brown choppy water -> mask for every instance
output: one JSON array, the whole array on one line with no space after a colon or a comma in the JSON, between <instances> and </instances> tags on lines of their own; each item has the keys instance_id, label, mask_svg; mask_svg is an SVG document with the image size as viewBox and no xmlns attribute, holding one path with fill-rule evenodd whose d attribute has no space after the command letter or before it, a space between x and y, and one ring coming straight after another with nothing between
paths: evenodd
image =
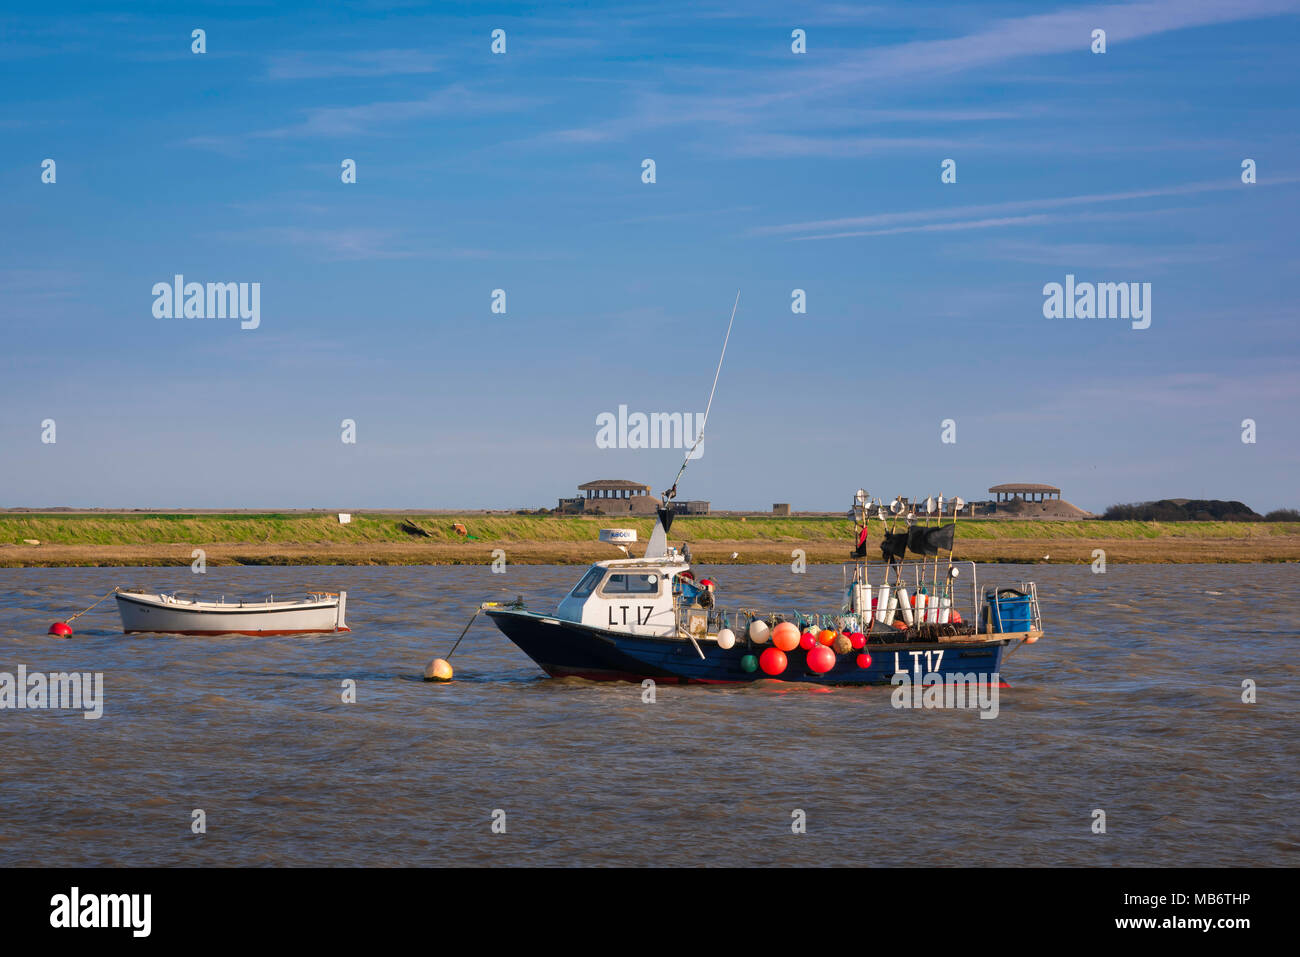
<instances>
[{"instance_id":1,"label":"brown choppy water","mask_svg":"<svg viewBox=\"0 0 1300 957\"><path fill-rule=\"evenodd\" d=\"M479 600L520 593L537 609L551 609L582 569L514 566L503 576L472 567L331 568L211 568L204 578L165 569L0 569L0 671L103 671L106 713L96 722L70 712L0 711L0 865L775 865L1296 865L1298 857L1297 618L1300 614L1300 566L1112 566L1104 576L1076 566L985 567L991 579L1036 578L1050 635L1007 659L998 718L981 720L977 711L899 711L890 706L890 689L817 688L768 682L742 687L658 687L656 704L643 704L639 685L548 679L485 619L475 625L454 658L458 681L444 686L419 681L422 666L446 650ZM232 595L289 594L309 587L348 588L351 634L311 638L185 638L122 635L111 601L80 620L70 642L45 637L45 628L119 583ZM714 569L725 603L813 609L839 604L839 568L749 566ZM1240 702L1243 678L1258 683L1258 704ZM194 808L206 811L207 834L190 833ZM344 679L357 682L358 703L340 702ZM791 812L806 811L807 834L791 833ZM1106 811L1107 834L1091 833L1095 808ZM491 833L493 810L506 811L506 834Z\"/></svg>"}]
</instances>

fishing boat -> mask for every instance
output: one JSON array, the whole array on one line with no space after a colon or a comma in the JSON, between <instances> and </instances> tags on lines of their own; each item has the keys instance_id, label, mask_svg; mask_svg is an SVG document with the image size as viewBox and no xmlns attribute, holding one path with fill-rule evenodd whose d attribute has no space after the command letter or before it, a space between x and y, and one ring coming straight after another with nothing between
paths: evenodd
<instances>
[{"instance_id":1,"label":"fishing boat","mask_svg":"<svg viewBox=\"0 0 1300 957\"><path fill-rule=\"evenodd\" d=\"M844 589L838 609L821 612L778 611L721 605L712 579L697 579L682 551L666 544L674 513L661 508L644 556L594 562L553 613L537 613L518 606L484 609L501 631L551 677L678 683L738 683L766 679L834 685L897 684L899 674L918 685L935 681L1006 685L1000 673L1007 648L1037 642L1043 634L1036 584L1028 581L981 583L975 563L943 558L939 550L956 523L916 524L914 514L896 516L906 531L884 529L881 562L867 562L864 548L873 507L884 516L884 505L869 503L862 491L855 498L855 561L844 566ZM920 561L901 560L897 553L909 538Z\"/></svg>"},{"instance_id":2,"label":"fishing boat","mask_svg":"<svg viewBox=\"0 0 1300 957\"><path fill-rule=\"evenodd\" d=\"M502 632L550 676L677 683L739 683L771 678L782 681L853 685L896 684L903 675L917 687L935 682L1004 686L1000 671L1007 648L1037 642L1043 633L1036 586L1031 582L996 583L982 591L975 564L953 561L956 523L963 501L926 498L924 514L902 497L885 504L859 488L849 513L854 523L853 562L845 566L843 595L837 609L823 612L773 611L720 605L713 580L695 577L686 552L668 544L678 483L703 438L739 301L737 294L706 409L694 442L662 500L644 556L595 561L552 613L529 612L521 603L480 605ZM881 561L874 565L866 559L872 521L880 521ZM906 561L909 552L921 560Z\"/></svg>"},{"instance_id":3,"label":"fishing boat","mask_svg":"<svg viewBox=\"0 0 1300 957\"><path fill-rule=\"evenodd\" d=\"M125 634L162 633L185 635L287 635L349 632L345 619L347 592L311 592L301 599L276 601L272 595L263 601L231 600L203 601L194 596L177 593L151 593L136 589L119 589L115 595Z\"/></svg>"}]
</instances>

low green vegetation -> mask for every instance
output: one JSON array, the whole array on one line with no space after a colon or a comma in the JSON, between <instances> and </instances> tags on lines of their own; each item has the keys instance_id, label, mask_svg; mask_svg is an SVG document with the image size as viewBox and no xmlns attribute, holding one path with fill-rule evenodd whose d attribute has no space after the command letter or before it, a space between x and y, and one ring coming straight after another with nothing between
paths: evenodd
<instances>
[{"instance_id":1,"label":"low green vegetation","mask_svg":"<svg viewBox=\"0 0 1300 957\"><path fill-rule=\"evenodd\" d=\"M594 518L512 515L354 514L352 524L341 525L334 514L100 514L0 513L0 544L20 545L29 538L43 544L120 546L166 544L361 544L375 542L468 542L453 526L460 523L476 541L595 542L602 527L633 527L643 542L652 531L652 518ZM962 541L1041 540L1238 539L1300 534L1300 522L1189 521L1185 522L959 520L958 552ZM853 534L850 520L832 517L705 517L679 517L672 526L672 541L848 542ZM873 533L879 533L880 523L873 521Z\"/></svg>"}]
</instances>

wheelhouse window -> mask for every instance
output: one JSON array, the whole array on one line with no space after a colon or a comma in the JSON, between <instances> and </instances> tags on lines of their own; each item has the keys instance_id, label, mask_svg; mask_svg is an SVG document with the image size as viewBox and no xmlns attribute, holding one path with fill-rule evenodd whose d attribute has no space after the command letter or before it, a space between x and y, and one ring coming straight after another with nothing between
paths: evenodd
<instances>
[{"instance_id":1,"label":"wheelhouse window","mask_svg":"<svg viewBox=\"0 0 1300 957\"><path fill-rule=\"evenodd\" d=\"M570 595L576 598L586 598L594 591L605 573L605 569L598 567L592 567L573 589Z\"/></svg>"},{"instance_id":2,"label":"wheelhouse window","mask_svg":"<svg viewBox=\"0 0 1300 957\"><path fill-rule=\"evenodd\" d=\"M644 574L616 573L610 575L601 592L606 595L639 594L658 594L660 589L660 576L656 574Z\"/></svg>"}]
</instances>

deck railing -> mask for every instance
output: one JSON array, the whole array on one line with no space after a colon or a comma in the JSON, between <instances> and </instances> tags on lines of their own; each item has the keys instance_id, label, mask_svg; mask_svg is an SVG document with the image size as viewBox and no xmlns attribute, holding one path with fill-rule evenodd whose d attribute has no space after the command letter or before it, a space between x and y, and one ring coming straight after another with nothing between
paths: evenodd
<instances>
[{"instance_id":1,"label":"deck railing","mask_svg":"<svg viewBox=\"0 0 1300 957\"><path fill-rule=\"evenodd\" d=\"M873 640L924 638L984 630L986 606L975 562L952 562L942 559L932 561L843 565L842 573L843 587L841 609L837 612L806 612L746 606L714 606L707 609L707 628L711 634L726 626L743 639L752 621L763 620L770 627L787 620L803 629L849 631L861 631ZM1032 630L1043 630L1035 582L1020 581L997 587L1014 587L1028 598ZM882 614L881 599L886 603Z\"/></svg>"}]
</instances>

